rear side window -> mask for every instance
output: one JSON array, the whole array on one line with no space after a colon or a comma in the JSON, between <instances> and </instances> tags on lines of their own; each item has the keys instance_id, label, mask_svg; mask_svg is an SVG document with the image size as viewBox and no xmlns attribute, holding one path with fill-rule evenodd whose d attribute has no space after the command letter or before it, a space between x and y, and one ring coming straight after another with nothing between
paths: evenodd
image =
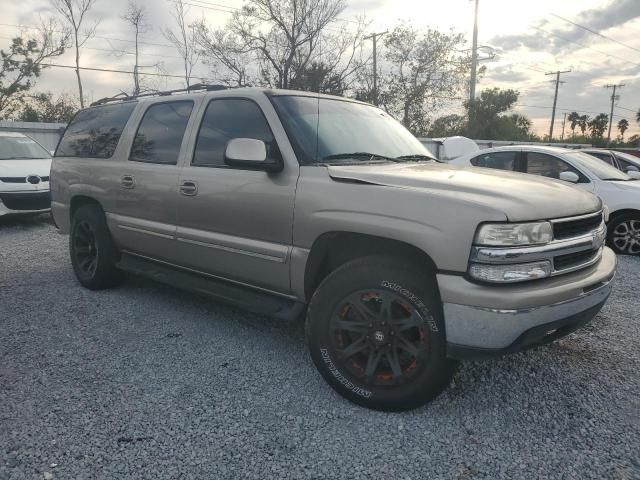
<instances>
[{"instance_id":1,"label":"rear side window","mask_svg":"<svg viewBox=\"0 0 640 480\"><path fill-rule=\"evenodd\" d=\"M518 151L501 151L497 152L494 152L478 155L471 160L471 164L478 167L491 168L495 169L515 171L517 157L519 153Z\"/></svg>"},{"instance_id":2,"label":"rear side window","mask_svg":"<svg viewBox=\"0 0 640 480\"><path fill-rule=\"evenodd\" d=\"M114 153L123 130L136 104L132 102L94 107L78 112L67 128L55 152L55 156L102 158L110 158Z\"/></svg>"},{"instance_id":3,"label":"rear side window","mask_svg":"<svg viewBox=\"0 0 640 480\"><path fill-rule=\"evenodd\" d=\"M604 161L610 165L615 166L612 157L608 153L594 152L585 152L590 155L594 156Z\"/></svg>"},{"instance_id":4,"label":"rear side window","mask_svg":"<svg viewBox=\"0 0 640 480\"><path fill-rule=\"evenodd\" d=\"M171 165L175 165L177 162L183 138L193 106L193 101L176 101L154 104L148 108L143 117L133 142L129 160L139 162L155 163Z\"/></svg>"},{"instance_id":5,"label":"rear side window","mask_svg":"<svg viewBox=\"0 0 640 480\"><path fill-rule=\"evenodd\" d=\"M210 102L203 117L202 123L199 131L192 165L197 166L222 167L226 166L224 159L225 150L229 141L236 138L250 138L264 141L267 147L267 154L270 159L279 155L272 133L263 114L258 105L247 99L218 99Z\"/></svg>"}]
</instances>

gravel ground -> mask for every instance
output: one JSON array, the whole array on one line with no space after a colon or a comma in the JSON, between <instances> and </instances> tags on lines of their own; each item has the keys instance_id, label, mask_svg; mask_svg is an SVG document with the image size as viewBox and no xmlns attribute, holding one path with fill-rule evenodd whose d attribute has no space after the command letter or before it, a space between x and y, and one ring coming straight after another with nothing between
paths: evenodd
<instances>
[{"instance_id":1,"label":"gravel ground","mask_svg":"<svg viewBox=\"0 0 640 480\"><path fill-rule=\"evenodd\" d=\"M640 258L620 258L619 275L613 296L591 325L553 345L492 361L463 363L451 387L429 406L399 415L373 412L352 405L333 392L317 374L304 348L302 325L286 325L142 279L132 277L121 288L96 293L82 289L74 280L67 253L67 237L60 236L44 218L0 222L0 479L258 478L493 479L498 478L639 479L640 471L640 330L636 313L640 310Z\"/></svg>"}]
</instances>

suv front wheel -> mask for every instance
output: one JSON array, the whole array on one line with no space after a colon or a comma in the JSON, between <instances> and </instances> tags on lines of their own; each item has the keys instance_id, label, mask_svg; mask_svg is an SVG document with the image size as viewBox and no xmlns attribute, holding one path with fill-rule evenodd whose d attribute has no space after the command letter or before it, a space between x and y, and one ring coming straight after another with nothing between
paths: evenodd
<instances>
[{"instance_id":1,"label":"suv front wheel","mask_svg":"<svg viewBox=\"0 0 640 480\"><path fill-rule=\"evenodd\" d=\"M72 218L69 244L71 261L75 274L80 284L91 290L98 290L113 287L120 283L123 278L123 272L116 268L116 264L119 258L119 254L109 232L103 211L99 206L91 204L79 207L74 213Z\"/></svg>"},{"instance_id":2,"label":"suv front wheel","mask_svg":"<svg viewBox=\"0 0 640 480\"><path fill-rule=\"evenodd\" d=\"M456 362L447 359L444 326L435 283L402 259L383 256L372 256L357 259L343 265L327 276L315 292L309 306L306 328L306 336L312 359L325 380L340 394L355 403L373 409L388 411L400 411L415 408L431 400L447 387L455 369Z\"/></svg>"}]
</instances>

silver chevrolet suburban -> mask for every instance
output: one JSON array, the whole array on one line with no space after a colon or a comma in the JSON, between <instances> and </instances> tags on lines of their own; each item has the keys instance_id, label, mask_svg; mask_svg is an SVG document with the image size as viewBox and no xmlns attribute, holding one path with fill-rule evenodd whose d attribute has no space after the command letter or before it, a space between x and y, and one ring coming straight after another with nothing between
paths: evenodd
<instances>
[{"instance_id":1,"label":"silver chevrolet suburban","mask_svg":"<svg viewBox=\"0 0 640 480\"><path fill-rule=\"evenodd\" d=\"M234 89L200 86L188 91L100 101L75 115L58 145L51 171L52 214L59 230L70 235L71 264L80 283L91 290L117 286L124 270L231 302L259 313L291 320L306 317L306 338L313 362L330 386L353 402L376 410L406 410L426 403L447 387L458 360L515 352L555 340L592 320L609 296L616 267L616 256L604 245L606 210L596 196L553 180L486 169L454 167L438 163L412 135L382 110L354 100L300 92L248 88Z\"/></svg>"}]
</instances>

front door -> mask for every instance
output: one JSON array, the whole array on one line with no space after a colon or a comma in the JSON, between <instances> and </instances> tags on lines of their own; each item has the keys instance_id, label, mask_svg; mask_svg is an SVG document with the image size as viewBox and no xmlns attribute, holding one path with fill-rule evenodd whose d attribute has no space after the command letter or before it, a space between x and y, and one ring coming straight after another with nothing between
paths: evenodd
<instances>
[{"instance_id":1,"label":"front door","mask_svg":"<svg viewBox=\"0 0 640 480\"><path fill-rule=\"evenodd\" d=\"M230 280L283 293L289 293L289 264L292 241L292 229L295 192L299 169L285 163L282 171L275 173L227 166L224 162L224 153L227 143L233 138L251 138L265 141L270 158L282 160L280 151L271 129L260 106L252 100L245 98L224 98L212 99L205 108L191 159L186 162L180 176L177 222L177 238L181 265Z\"/></svg>"}]
</instances>

